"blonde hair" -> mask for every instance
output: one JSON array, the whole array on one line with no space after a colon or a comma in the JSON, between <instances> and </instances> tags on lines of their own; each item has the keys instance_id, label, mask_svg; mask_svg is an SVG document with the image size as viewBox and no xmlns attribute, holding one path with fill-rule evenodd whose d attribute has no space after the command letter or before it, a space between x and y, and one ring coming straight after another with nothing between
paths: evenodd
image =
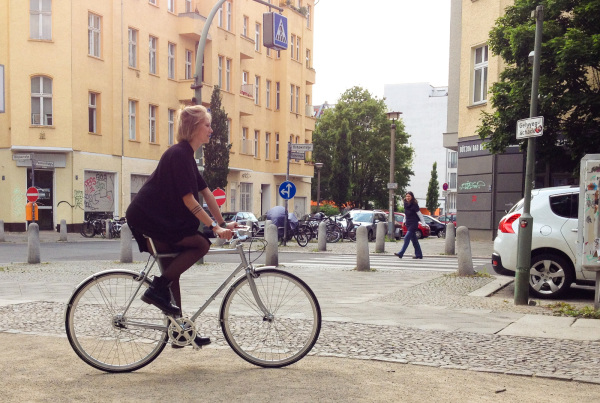
<instances>
[{"instance_id":1,"label":"blonde hair","mask_svg":"<svg viewBox=\"0 0 600 403\"><path fill-rule=\"evenodd\" d=\"M177 142L186 141L190 142L198 125L206 120L211 121L211 115L203 105L194 105L192 106L182 106L179 111L178 116Z\"/></svg>"}]
</instances>

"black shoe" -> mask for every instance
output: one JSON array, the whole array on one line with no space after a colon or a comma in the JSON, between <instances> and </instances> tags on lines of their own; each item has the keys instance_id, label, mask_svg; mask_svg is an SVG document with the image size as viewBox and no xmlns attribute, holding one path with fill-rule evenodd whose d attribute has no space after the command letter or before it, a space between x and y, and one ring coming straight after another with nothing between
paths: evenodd
<instances>
[{"instance_id":1,"label":"black shoe","mask_svg":"<svg viewBox=\"0 0 600 403\"><path fill-rule=\"evenodd\" d=\"M181 315L181 309L171 303L170 282L162 277L155 277L151 285L140 298L143 302L154 305L160 309L165 313L171 315Z\"/></svg>"},{"instance_id":2,"label":"black shoe","mask_svg":"<svg viewBox=\"0 0 600 403\"><path fill-rule=\"evenodd\" d=\"M197 345L201 347L206 345L211 344L211 342L210 338L206 337L204 337L196 336L194 340L194 341ZM175 344L171 344L171 347L175 349L179 349L185 347Z\"/></svg>"},{"instance_id":3,"label":"black shoe","mask_svg":"<svg viewBox=\"0 0 600 403\"><path fill-rule=\"evenodd\" d=\"M423 259L422 255L421 257L419 257L413 256L413 259Z\"/></svg>"},{"instance_id":4,"label":"black shoe","mask_svg":"<svg viewBox=\"0 0 600 403\"><path fill-rule=\"evenodd\" d=\"M403 256L398 253L394 253L394 255L401 259L402 259Z\"/></svg>"}]
</instances>

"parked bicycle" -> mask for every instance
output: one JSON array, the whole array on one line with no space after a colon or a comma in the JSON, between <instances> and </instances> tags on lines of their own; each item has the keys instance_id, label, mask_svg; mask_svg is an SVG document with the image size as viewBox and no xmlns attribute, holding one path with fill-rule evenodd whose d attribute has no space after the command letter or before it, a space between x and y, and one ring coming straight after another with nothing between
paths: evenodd
<instances>
[{"instance_id":1,"label":"parked bicycle","mask_svg":"<svg viewBox=\"0 0 600 403\"><path fill-rule=\"evenodd\" d=\"M111 217L111 216L105 213L86 213L87 217L82 224L81 235L87 238L91 238L97 235L102 235L105 230L105 220Z\"/></svg>"},{"instance_id":2,"label":"parked bicycle","mask_svg":"<svg viewBox=\"0 0 600 403\"><path fill-rule=\"evenodd\" d=\"M356 241L356 233L357 229L361 224L354 224L351 214L348 212L336 219L336 220L340 229L342 233L342 238L347 239L351 241Z\"/></svg>"},{"instance_id":3,"label":"parked bicycle","mask_svg":"<svg viewBox=\"0 0 600 403\"><path fill-rule=\"evenodd\" d=\"M162 258L174 258L178 254L157 254L153 241L149 237L152 253L141 273L125 270L109 270L92 275L79 284L68 302L65 314L65 328L70 345L82 360L93 367L108 372L130 372L146 366L159 356L167 344L198 347L195 343L197 319L222 291L238 274L243 273L229 288L222 301L218 321L227 342L240 357L253 364L264 367L283 367L297 362L311 350L319 337L321 326L321 311L316 297L308 285L296 276L273 267L253 268L249 250L247 260L241 243L233 249L212 249L209 254L216 255L233 253L239 255L241 262L192 317L167 315L154 306L142 302L140 297L151 283L148 277L156 262L162 273L164 269Z\"/></svg>"},{"instance_id":4,"label":"parked bicycle","mask_svg":"<svg viewBox=\"0 0 600 403\"><path fill-rule=\"evenodd\" d=\"M310 228L311 226L313 236L316 238L318 237L318 228L321 222L326 222L326 242L331 243L335 243L342 239L342 231L338 224L335 220L330 217L326 217L324 213L319 212L311 219Z\"/></svg>"}]
</instances>

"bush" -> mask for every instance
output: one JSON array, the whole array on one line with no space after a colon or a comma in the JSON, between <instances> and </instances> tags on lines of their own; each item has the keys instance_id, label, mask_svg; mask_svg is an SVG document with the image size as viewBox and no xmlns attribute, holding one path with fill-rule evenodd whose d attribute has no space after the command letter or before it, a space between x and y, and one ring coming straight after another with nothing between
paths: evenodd
<instances>
[{"instance_id":1,"label":"bush","mask_svg":"<svg viewBox=\"0 0 600 403\"><path fill-rule=\"evenodd\" d=\"M338 208L332 205L328 204L322 204L324 205L320 205L320 211L324 213L327 216L331 216L340 214L340 212ZM312 207L311 208L311 213L316 213L317 209L316 210L316 206Z\"/></svg>"}]
</instances>

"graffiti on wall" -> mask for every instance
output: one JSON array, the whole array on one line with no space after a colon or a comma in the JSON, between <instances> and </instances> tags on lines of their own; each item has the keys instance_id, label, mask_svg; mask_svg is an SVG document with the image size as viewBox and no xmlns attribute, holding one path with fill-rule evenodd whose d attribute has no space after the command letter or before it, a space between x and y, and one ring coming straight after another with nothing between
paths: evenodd
<instances>
[{"instance_id":1,"label":"graffiti on wall","mask_svg":"<svg viewBox=\"0 0 600 403\"><path fill-rule=\"evenodd\" d=\"M83 191L79 190L74 190L74 207L77 208L84 210L84 204L83 199L84 201L84 195Z\"/></svg>"},{"instance_id":2,"label":"graffiti on wall","mask_svg":"<svg viewBox=\"0 0 600 403\"><path fill-rule=\"evenodd\" d=\"M461 190L466 190L481 189L486 187L486 185L484 181L467 181L463 183L462 183L459 188Z\"/></svg>"},{"instance_id":3,"label":"graffiti on wall","mask_svg":"<svg viewBox=\"0 0 600 403\"><path fill-rule=\"evenodd\" d=\"M114 174L103 172L85 172L84 191L84 197L85 211L114 211Z\"/></svg>"},{"instance_id":4,"label":"graffiti on wall","mask_svg":"<svg viewBox=\"0 0 600 403\"><path fill-rule=\"evenodd\" d=\"M584 265L596 265L600 264L600 175L596 174L600 171L600 165L592 165L597 163L597 161L588 161L584 174L585 176L582 182L585 187L584 191L585 197L584 216L583 247Z\"/></svg>"}]
</instances>

